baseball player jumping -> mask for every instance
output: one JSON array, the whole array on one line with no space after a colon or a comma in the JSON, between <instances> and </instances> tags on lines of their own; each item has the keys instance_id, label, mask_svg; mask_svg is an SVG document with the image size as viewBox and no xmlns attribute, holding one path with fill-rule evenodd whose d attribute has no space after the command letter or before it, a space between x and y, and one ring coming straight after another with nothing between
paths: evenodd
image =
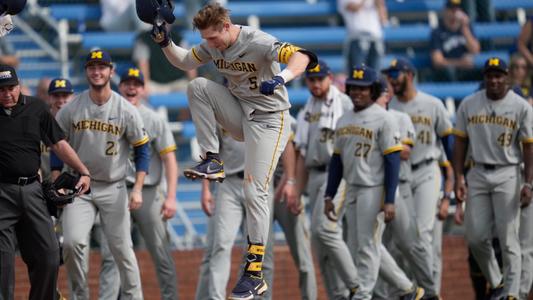
<instances>
[{"instance_id":1,"label":"baseball player jumping","mask_svg":"<svg viewBox=\"0 0 533 300\"><path fill-rule=\"evenodd\" d=\"M204 160L194 168L185 170L185 176L192 178L206 178L212 180L219 180L225 178L223 164L218 154L219 141L215 133L218 122L234 139L245 141L245 157L244 186L247 230L249 237L248 260L243 275L233 290L230 299L250 299L254 296L265 292L267 287L262 277L262 261L270 223L270 210L267 199L273 171L288 140L290 128L287 123L290 105L284 84L301 74L309 66L314 66L316 59L315 55L305 50L287 43L279 42L273 37L259 30L234 24L230 20L229 11L217 3L205 5L194 17L193 26L199 30L204 42L188 51L172 43L164 26L154 26L153 33L154 40L161 46L168 60L176 67L186 70L192 69L212 61L228 82L228 88L204 78L197 78L190 82L187 91L191 113L196 127L198 139ZM286 63L287 67L282 72L279 63Z\"/></svg>"},{"instance_id":2,"label":"baseball player jumping","mask_svg":"<svg viewBox=\"0 0 533 300\"><path fill-rule=\"evenodd\" d=\"M487 60L484 67L484 76L485 88L464 99L458 109L456 127L454 131L456 138L453 155L453 165L455 172L455 191L458 202L466 201L466 211L464 216L466 231L466 237L475 259L492 289L496 289L502 280L502 273L498 265L491 242L493 236L492 229L496 227L496 233L501 245L503 261L503 295L508 299L517 299L519 295L521 264L521 254L518 234L519 230L520 206L525 207L529 205L532 199L533 165L533 110L530 105L514 92L509 90L507 64L502 59L495 57ZM467 148L471 150L470 154L474 165L468 173L465 183L464 167ZM524 184L521 184L520 164L523 160L525 167ZM457 219L462 220L462 207L458 204Z\"/></svg>"},{"instance_id":3,"label":"baseball player jumping","mask_svg":"<svg viewBox=\"0 0 533 300\"><path fill-rule=\"evenodd\" d=\"M111 89L110 80L114 70L110 55L102 50L94 50L88 54L85 65L86 74L89 85L89 89L76 96L71 102L60 110L56 117L59 124L68 138L69 142L90 170L93 181L91 193L79 197L71 204L64 208L63 217L65 263L68 273L73 296L77 299L89 300L88 277L88 260L89 234L99 211L103 230L111 252L120 272L122 299L139 299L143 298L137 261L133 250L130 229L130 214L128 209L138 209L142 203L142 187L149 163L148 137L145 132L142 119L137 109L125 99ZM128 204L128 198L125 181L130 145L134 146L136 170L135 182Z\"/></svg>"}]
</instances>

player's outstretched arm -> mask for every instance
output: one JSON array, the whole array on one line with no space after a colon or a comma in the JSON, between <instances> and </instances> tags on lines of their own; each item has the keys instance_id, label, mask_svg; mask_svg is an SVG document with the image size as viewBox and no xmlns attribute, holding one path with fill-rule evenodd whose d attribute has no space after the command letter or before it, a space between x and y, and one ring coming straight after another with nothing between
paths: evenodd
<instances>
[{"instance_id":1,"label":"player's outstretched arm","mask_svg":"<svg viewBox=\"0 0 533 300\"><path fill-rule=\"evenodd\" d=\"M90 173L86 166L82 162L76 153L68 143L65 140L61 140L57 143L51 145L51 150L64 162L78 172L81 176L79 181L76 186L77 189L81 188L80 194L84 193L89 189L90 185Z\"/></svg>"},{"instance_id":2,"label":"player's outstretched arm","mask_svg":"<svg viewBox=\"0 0 533 300\"><path fill-rule=\"evenodd\" d=\"M170 34L165 26L153 26L151 33L152 39L157 43L158 43L170 63L176 67L185 71L191 70L196 68L202 64L196 59L193 56L192 50L188 50L174 44L170 37Z\"/></svg>"}]
</instances>

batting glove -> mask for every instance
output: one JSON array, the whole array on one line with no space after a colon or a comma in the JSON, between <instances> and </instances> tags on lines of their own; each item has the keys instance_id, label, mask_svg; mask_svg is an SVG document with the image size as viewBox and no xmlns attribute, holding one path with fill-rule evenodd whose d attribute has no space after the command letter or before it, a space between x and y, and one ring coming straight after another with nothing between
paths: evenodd
<instances>
[{"instance_id":1,"label":"batting glove","mask_svg":"<svg viewBox=\"0 0 533 300\"><path fill-rule=\"evenodd\" d=\"M162 48L167 47L170 43L170 35L168 31L167 30L166 25L164 22L163 24L159 26L155 25L152 27L151 33L150 33L153 40Z\"/></svg>"},{"instance_id":2,"label":"batting glove","mask_svg":"<svg viewBox=\"0 0 533 300\"><path fill-rule=\"evenodd\" d=\"M285 84L284 79L280 76L275 76L270 80L269 80L261 82L260 91L262 94L266 95L270 95L274 94L274 90L279 86L281 86Z\"/></svg>"}]
</instances>

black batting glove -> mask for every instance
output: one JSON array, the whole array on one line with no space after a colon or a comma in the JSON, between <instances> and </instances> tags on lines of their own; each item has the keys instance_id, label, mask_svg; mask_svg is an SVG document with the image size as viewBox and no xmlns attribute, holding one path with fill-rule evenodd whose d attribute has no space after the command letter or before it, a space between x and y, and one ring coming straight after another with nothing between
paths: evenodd
<instances>
[{"instance_id":1,"label":"black batting glove","mask_svg":"<svg viewBox=\"0 0 533 300\"><path fill-rule=\"evenodd\" d=\"M153 25L152 29L150 34L153 40L162 48L167 47L170 43L170 34L167 29L166 27L166 23L161 24L163 25L156 26L158 25Z\"/></svg>"}]
</instances>

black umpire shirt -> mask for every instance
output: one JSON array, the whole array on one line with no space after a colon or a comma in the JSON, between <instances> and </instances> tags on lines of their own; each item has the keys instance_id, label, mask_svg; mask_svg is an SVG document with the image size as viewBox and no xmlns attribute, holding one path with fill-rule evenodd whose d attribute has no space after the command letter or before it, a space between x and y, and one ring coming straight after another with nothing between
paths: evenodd
<instances>
[{"instance_id":1,"label":"black umpire shirt","mask_svg":"<svg viewBox=\"0 0 533 300\"><path fill-rule=\"evenodd\" d=\"M42 101L37 98L20 94L17 104L9 111L0 106L0 178L5 178L28 177L36 175L40 166L40 142L42 141L48 146L55 144L66 137L52 115L51 114L47 105Z\"/></svg>"}]
</instances>

